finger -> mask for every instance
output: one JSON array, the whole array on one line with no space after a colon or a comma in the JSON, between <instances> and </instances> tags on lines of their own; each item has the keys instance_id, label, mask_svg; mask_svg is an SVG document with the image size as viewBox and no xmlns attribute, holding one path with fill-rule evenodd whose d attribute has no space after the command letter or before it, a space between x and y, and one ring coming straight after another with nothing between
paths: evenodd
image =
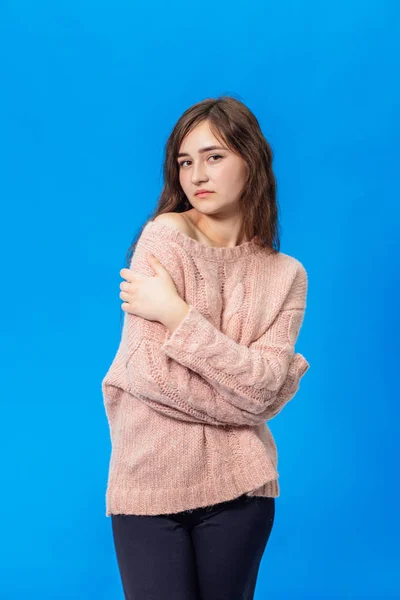
<instances>
[{"instance_id":1,"label":"finger","mask_svg":"<svg viewBox=\"0 0 400 600\"><path fill-rule=\"evenodd\" d=\"M124 268L120 270L120 276L125 279L129 281L132 281L134 277L134 274L132 270L130 269Z\"/></svg>"}]
</instances>

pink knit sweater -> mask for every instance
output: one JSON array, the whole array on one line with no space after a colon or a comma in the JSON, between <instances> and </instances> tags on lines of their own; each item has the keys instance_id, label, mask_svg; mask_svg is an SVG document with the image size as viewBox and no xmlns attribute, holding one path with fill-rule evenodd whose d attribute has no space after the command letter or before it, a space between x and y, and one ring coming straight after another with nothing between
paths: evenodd
<instances>
[{"instance_id":1,"label":"pink knit sweater","mask_svg":"<svg viewBox=\"0 0 400 600\"><path fill-rule=\"evenodd\" d=\"M151 221L144 226L129 267L143 275L154 276L154 272L147 260L147 253L153 253L172 276L179 295L190 305L190 310L172 334L160 323L125 313L121 340L114 359L102 382L104 404L110 430L111 450L106 498L106 516L113 514L153 515L177 512L229 500L242 494L279 497L276 445L266 421L271 420L298 391L300 379L311 365L294 348L304 317L307 289L307 273L300 261L284 253L273 254L271 250L259 247L254 240L230 248L208 247L164 223Z\"/></svg>"}]
</instances>

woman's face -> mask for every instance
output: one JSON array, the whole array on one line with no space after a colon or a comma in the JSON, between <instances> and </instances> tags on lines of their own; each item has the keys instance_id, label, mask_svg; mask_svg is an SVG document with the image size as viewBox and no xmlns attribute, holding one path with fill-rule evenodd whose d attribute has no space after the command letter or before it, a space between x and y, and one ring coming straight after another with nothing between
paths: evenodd
<instances>
[{"instance_id":1,"label":"woman's face","mask_svg":"<svg viewBox=\"0 0 400 600\"><path fill-rule=\"evenodd\" d=\"M201 213L213 212L222 210L225 214L232 214L237 213L237 201L242 191L247 176L247 166L242 157L234 153L218 141L212 133L207 121L203 121L194 128L182 141L177 158L180 184L191 205ZM205 189L213 192L207 195L195 195L199 189ZM205 148L215 147L217 148L205 150Z\"/></svg>"}]
</instances>

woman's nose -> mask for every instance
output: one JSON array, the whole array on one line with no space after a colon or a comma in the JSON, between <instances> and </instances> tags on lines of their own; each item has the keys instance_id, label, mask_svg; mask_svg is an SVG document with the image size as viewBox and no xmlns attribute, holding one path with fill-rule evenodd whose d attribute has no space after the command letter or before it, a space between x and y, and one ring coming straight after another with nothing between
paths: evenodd
<instances>
[{"instance_id":1,"label":"woman's nose","mask_svg":"<svg viewBox=\"0 0 400 600\"><path fill-rule=\"evenodd\" d=\"M192 172L192 178L191 176L192 183L196 184L202 181L206 181L207 180L207 176L204 167L200 166L194 166Z\"/></svg>"}]
</instances>

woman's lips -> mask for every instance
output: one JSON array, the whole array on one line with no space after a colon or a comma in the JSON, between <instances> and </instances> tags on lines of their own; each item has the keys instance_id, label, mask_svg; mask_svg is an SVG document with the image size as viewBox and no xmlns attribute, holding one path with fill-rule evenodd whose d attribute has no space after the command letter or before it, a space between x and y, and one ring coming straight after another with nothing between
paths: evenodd
<instances>
[{"instance_id":1,"label":"woman's lips","mask_svg":"<svg viewBox=\"0 0 400 600\"><path fill-rule=\"evenodd\" d=\"M215 193L210 191L211 192L207 192L195 193L196 197L203 197L213 193Z\"/></svg>"}]
</instances>

